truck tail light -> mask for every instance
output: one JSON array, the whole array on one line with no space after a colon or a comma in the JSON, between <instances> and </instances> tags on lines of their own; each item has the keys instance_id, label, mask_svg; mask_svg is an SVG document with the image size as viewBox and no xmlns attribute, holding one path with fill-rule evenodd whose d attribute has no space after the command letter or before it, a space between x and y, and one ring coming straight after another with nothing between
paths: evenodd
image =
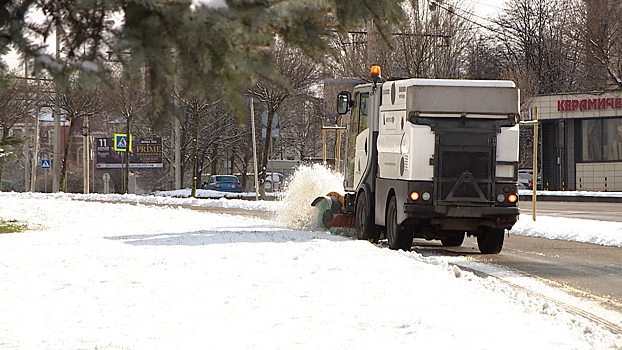
<instances>
[{"instance_id":1,"label":"truck tail light","mask_svg":"<svg viewBox=\"0 0 622 350\"><path fill-rule=\"evenodd\" d=\"M518 195L514 193L510 193L507 197L508 202L511 203L516 203L518 200Z\"/></svg>"},{"instance_id":2,"label":"truck tail light","mask_svg":"<svg viewBox=\"0 0 622 350\"><path fill-rule=\"evenodd\" d=\"M420 198L420 194L416 191L412 191L414 192L411 192L409 196L412 201L416 201Z\"/></svg>"}]
</instances>

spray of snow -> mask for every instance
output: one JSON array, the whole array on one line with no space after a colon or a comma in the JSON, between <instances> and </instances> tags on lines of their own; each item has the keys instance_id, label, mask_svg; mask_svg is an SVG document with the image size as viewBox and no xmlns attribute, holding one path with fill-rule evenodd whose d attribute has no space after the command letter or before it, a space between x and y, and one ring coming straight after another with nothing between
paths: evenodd
<instances>
[{"instance_id":1,"label":"spray of snow","mask_svg":"<svg viewBox=\"0 0 622 350\"><path fill-rule=\"evenodd\" d=\"M194 11L202 7L204 7L214 9L224 9L228 8L228 5L225 0L193 0L190 8Z\"/></svg>"},{"instance_id":2,"label":"spray of snow","mask_svg":"<svg viewBox=\"0 0 622 350\"><path fill-rule=\"evenodd\" d=\"M276 221L285 226L294 229L299 229L312 230L318 228L316 220L317 214L317 209L311 206L312 201L317 197L324 196L330 192L336 192L344 194L343 180L343 176L319 164L315 164L311 166L302 166L298 168L292 176L291 180L286 184L284 193L281 200L283 204L276 216Z\"/></svg>"}]
</instances>

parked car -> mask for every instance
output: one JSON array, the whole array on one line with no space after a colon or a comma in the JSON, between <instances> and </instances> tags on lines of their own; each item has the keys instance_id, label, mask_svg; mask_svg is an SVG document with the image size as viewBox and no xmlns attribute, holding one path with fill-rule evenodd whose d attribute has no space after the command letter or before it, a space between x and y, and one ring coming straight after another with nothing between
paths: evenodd
<instances>
[{"instance_id":1,"label":"parked car","mask_svg":"<svg viewBox=\"0 0 622 350\"><path fill-rule=\"evenodd\" d=\"M204 182L202 187L204 189L221 191L226 192L242 192L242 185L239 180L235 175L212 175L209 180L209 182Z\"/></svg>"},{"instance_id":2,"label":"parked car","mask_svg":"<svg viewBox=\"0 0 622 350\"><path fill-rule=\"evenodd\" d=\"M518 172L518 181L519 189L532 189L533 174L533 170L531 169L519 169ZM539 173L537 177L537 189L542 189L542 184L541 173Z\"/></svg>"},{"instance_id":3,"label":"parked car","mask_svg":"<svg viewBox=\"0 0 622 350\"><path fill-rule=\"evenodd\" d=\"M282 173L267 173L266 177L265 188L266 191L280 191L281 187L283 184L285 177Z\"/></svg>"}]
</instances>

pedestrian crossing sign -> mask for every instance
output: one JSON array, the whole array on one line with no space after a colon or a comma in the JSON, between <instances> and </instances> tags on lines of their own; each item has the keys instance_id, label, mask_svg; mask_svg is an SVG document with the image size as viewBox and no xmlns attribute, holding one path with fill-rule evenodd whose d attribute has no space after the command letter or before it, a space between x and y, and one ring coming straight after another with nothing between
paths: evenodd
<instances>
[{"instance_id":1,"label":"pedestrian crossing sign","mask_svg":"<svg viewBox=\"0 0 622 350\"><path fill-rule=\"evenodd\" d=\"M114 150L118 152L127 152L129 148L130 152L131 152L132 148L132 140L131 133L129 138L128 139L127 134L114 134Z\"/></svg>"},{"instance_id":2,"label":"pedestrian crossing sign","mask_svg":"<svg viewBox=\"0 0 622 350\"><path fill-rule=\"evenodd\" d=\"M44 158L42 159L41 160L41 168L44 169L49 169L51 168L50 159Z\"/></svg>"}]
</instances>

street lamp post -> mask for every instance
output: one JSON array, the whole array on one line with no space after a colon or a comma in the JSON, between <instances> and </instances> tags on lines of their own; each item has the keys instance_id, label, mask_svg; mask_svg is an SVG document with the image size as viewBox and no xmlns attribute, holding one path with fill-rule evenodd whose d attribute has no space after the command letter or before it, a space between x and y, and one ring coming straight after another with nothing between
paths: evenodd
<instances>
[{"instance_id":1,"label":"street lamp post","mask_svg":"<svg viewBox=\"0 0 622 350\"><path fill-rule=\"evenodd\" d=\"M84 123L81 128L81 132L83 136L83 193L88 195L89 191L89 178L90 158L89 160L90 152L90 144L89 135L88 120L88 116L84 116Z\"/></svg>"}]
</instances>

